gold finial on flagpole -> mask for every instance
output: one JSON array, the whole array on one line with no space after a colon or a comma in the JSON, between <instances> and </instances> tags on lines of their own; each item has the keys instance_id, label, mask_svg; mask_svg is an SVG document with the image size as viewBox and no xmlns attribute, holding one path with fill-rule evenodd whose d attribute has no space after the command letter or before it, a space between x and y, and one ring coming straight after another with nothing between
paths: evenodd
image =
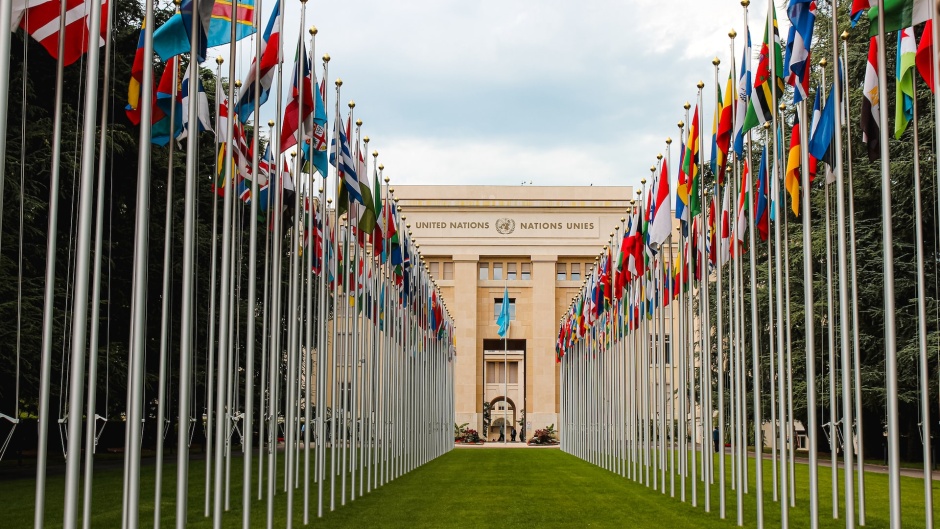
<instances>
[{"instance_id":1,"label":"gold finial on flagpole","mask_svg":"<svg viewBox=\"0 0 940 529\"><path fill-rule=\"evenodd\" d=\"M363 139L364 143L368 144L370 140L371 139L367 136L366 135ZM357 120L357 125L361 125L358 121L360 120Z\"/></svg>"},{"instance_id":2,"label":"gold finial on flagpole","mask_svg":"<svg viewBox=\"0 0 940 529\"><path fill-rule=\"evenodd\" d=\"M663 158L664 157L662 153L658 153L660 154L657 154L657 160L662 160Z\"/></svg>"},{"instance_id":3,"label":"gold finial on flagpole","mask_svg":"<svg viewBox=\"0 0 940 529\"><path fill-rule=\"evenodd\" d=\"M217 56L216 58L216 62L218 65L222 65L224 61L224 58L221 56Z\"/></svg>"},{"instance_id":4,"label":"gold finial on flagpole","mask_svg":"<svg viewBox=\"0 0 940 529\"><path fill-rule=\"evenodd\" d=\"M741 5L746 8L747 7L749 6L750 2L750 0L741 0Z\"/></svg>"},{"instance_id":5,"label":"gold finial on flagpole","mask_svg":"<svg viewBox=\"0 0 940 529\"><path fill-rule=\"evenodd\" d=\"M315 26L311 26L309 30L310 35L314 36L317 35L318 31L317 27Z\"/></svg>"},{"instance_id":6,"label":"gold finial on flagpole","mask_svg":"<svg viewBox=\"0 0 940 529\"><path fill-rule=\"evenodd\" d=\"M644 185L645 185L647 181L646 180L644 177L642 180L641 178L641 184ZM639 194L642 192L638 190L637 189L637 194Z\"/></svg>"},{"instance_id":7,"label":"gold finial on flagpole","mask_svg":"<svg viewBox=\"0 0 940 529\"><path fill-rule=\"evenodd\" d=\"M361 127L363 123L361 119L357 119L356 122L357 127ZM349 108L353 108L355 105L353 104L355 103L351 101L351 107Z\"/></svg>"},{"instance_id":8,"label":"gold finial on flagpole","mask_svg":"<svg viewBox=\"0 0 940 529\"><path fill-rule=\"evenodd\" d=\"M764 125L763 123L763 128L768 131L771 125L769 121L765 121Z\"/></svg>"},{"instance_id":9,"label":"gold finial on flagpole","mask_svg":"<svg viewBox=\"0 0 940 529\"><path fill-rule=\"evenodd\" d=\"M269 120L268 122L268 126L271 127L273 127L275 125L275 121L273 120Z\"/></svg>"},{"instance_id":10,"label":"gold finial on flagpole","mask_svg":"<svg viewBox=\"0 0 940 529\"><path fill-rule=\"evenodd\" d=\"M322 60L325 64L326 63L330 62L331 58L329 54L324 54L322 58Z\"/></svg>"},{"instance_id":11,"label":"gold finial on flagpole","mask_svg":"<svg viewBox=\"0 0 940 529\"><path fill-rule=\"evenodd\" d=\"M685 102L683 106L683 107L685 110L689 110L691 108L691 104L689 102Z\"/></svg>"},{"instance_id":12,"label":"gold finial on flagpole","mask_svg":"<svg viewBox=\"0 0 940 529\"><path fill-rule=\"evenodd\" d=\"M341 78L337 78L335 82L335 84L337 87L341 87L343 83L343 82Z\"/></svg>"},{"instance_id":13,"label":"gold finial on flagpole","mask_svg":"<svg viewBox=\"0 0 940 529\"><path fill-rule=\"evenodd\" d=\"M356 105L355 104L354 100L350 100L348 104L348 106L350 109L354 109Z\"/></svg>"},{"instance_id":14,"label":"gold finial on flagpole","mask_svg":"<svg viewBox=\"0 0 940 529\"><path fill-rule=\"evenodd\" d=\"M680 120L677 125L680 129L684 128L685 124L684 121Z\"/></svg>"},{"instance_id":15,"label":"gold finial on flagpole","mask_svg":"<svg viewBox=\"0 0 940 529\"><path fill-rule=\"evenodd\" d=\"M671 145L672 141L671 137L667 137L666 142L667 145Z\"/></svg>"},{"instance_id":16,"label":"gold finial on flagpole","mask_svg":"<svg viewBox=\"0 0 940 529\"><path fill-rule=\"evenodd\" d=\"M729 30L728 36L732 39L735 39L737 35L737 34L736 30L732 28L730 32Z\"/></svg>"},{"instance_id":17,"label":"gold finial on flagpole","mask_svg":"<svg viewBox=\"0 0 940 529\"><path fill-rule=\"evenodd\" d=\"M377 150L374 150L372 154L373 158L377 158L377 157L379 154Z\"/></svg>"},{"instance_id":18,"label":"gold finial on flagpole","mask_svg":"<svg viewBox=\"0 0 940 529\"><path fill-rule=\"evenodd\" d=\"M818 64L823 67L824 67L827 65L827 61L825 57L821 59Z\"/></svg>"},{"instance_id":19,"label":"gold finial on flagpole","mask_svg":"<svg viewBox=\"0 0 940 529\"><path fill-rule=\"evenodd\" d=\"M704 82L700 80L697 84L697 88L701 90L704 86Z\"/></svg>"},{"instance_id":20,"label":"gold finial on flagpole","mask_svg":"<svg viewBox=\"0 0 940 529\"><path fill-rule=\"evenodd\" d=\"M721 60L717 57L715 57L712 62L713 65L716 66L720 65Z\"/></svg>"},{"instance_id":21,"label":"gold finial on flagpole","mask_svg":"<svg viewBox=\"0 0 940 529\"><path fill-rule=\"evenodd\" d=\"M242 85L242 83L240 80L236 80L235 83L235 85L236 89L240 89Z\"/></svg>"}]
</instances>

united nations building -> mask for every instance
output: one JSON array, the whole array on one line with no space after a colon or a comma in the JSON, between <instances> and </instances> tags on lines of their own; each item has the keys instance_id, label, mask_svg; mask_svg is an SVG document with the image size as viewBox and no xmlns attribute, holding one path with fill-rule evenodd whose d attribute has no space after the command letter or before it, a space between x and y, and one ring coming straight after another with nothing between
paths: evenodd
<instances>
[{"instance_id":1,"label":"united nations building","mask_svg":"<svg viewBox=\"0 0 940 529\"><path fill-rule=\"evenodd\" d=\"M488 440L498 439L502 428L508 438L515 427L520 438L553 423L558 428L560 379L554 351L558 322L576 295L600 251L610 240L635 195L631 187L394 186L394 193L422 255L441 290L456 327L455 408L457 424L467 423ZM504 289L508 289L510 322L507 340L500 338L496 321L502 307ZM485 410L489 416L489 429L483 430Z\"/></svg>"}]
</instances>

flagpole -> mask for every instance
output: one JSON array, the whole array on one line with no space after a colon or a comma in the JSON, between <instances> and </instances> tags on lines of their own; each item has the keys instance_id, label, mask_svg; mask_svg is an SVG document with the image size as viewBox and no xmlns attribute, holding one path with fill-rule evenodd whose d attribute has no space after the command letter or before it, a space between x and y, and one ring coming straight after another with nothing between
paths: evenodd
<instances>
[{"instance_id":1,"label":"flagpole","mask_svg":"<svg viewBox=\"0 0 940 529\"><path fill-rule=\"evenodd\" d=\"M102 123L99 134L96 204L94 255L92 278L91 324L89 339L89 363L88 382L89 388L86 411L85 464L83 490L82 523L83 529L90 529L91 508L92 502L91 496L94 458L97 442L97 422L98 416L96 412L98 355L100 322L101 275L104 205L104 187L106 179L107 141L109 106L105 103L102 107ZM106 99L111 85L111 77L110 73L114 3L109 1L107 21L104 58L103 91ZM4 152L0 149L0 159L4 159ZM0 188L4 177L0 171ZM6 114L4 108L0 114ZM0 28L4 27L0 21Z\"/></svg>"},{"instance_id":2,"label":"flagpole","mask_svg":"<svg viewBox=\"0 0 940 529\"><path fill-rule=\"evenodd\" d=\"M171 95L170 124L170 134L167 171L162 285L161 304L159 359L159 369L157 389L157 418L155 456L154 507L154 525L159 527L161 518L164 447L166 440L164 434L168 421L165 417L166 413L166 393L170 323L170 289L172 266L173 234L173 194L174 164L177 104L179 76L177 59L173 58L172 62L173 70L173 85Z\"/></svg>"},{"instance_id":3,"label":"flagpole","mask_svg":"<svg viewBox=\"0 0 940 529\"><path fill-rule=\"evenodd\" d=\"M713 422L711 403L711 378L710 315L708 310L709 302L709 275L707 249L707 201L704 182L704 154L701 154L699 160L699 177L702 181L698 187L702 209L701 214L702 224L699 235L702 258L700 263L701 269L699 314L701 323L700 329L702 345L699 363L699 374L701 401L702 429L700 433L702 466L702 479L705 484L704 490L705 512L711 512L711 469L713 458L707 455L711 452L707 442L707 435L710 435ZM699 81L698 105L704 116L703 90L705 85L703 81ZM700 152L704 143L704 134L700 116L698 129ZM713 62L717 80L718 63L716 58Z\"/></svg>"},{"instance_id":4,"label":"flagpole","mask_svg":"<svg viewBox=\"0 0 940 529\"><path fill-rule=\"evenodd\" d=\"M190 31L190 56L189 73L190 83L196 82L196 91L191 85L188 112L188 123L196 128L187 132L187 145L183 219L182 293L180 322L180 357L177 446L176 519L176 528L181 529L187 525L189 489L189 419L184 429L183 422L184 413L188 419L190 413L191 389L188 381L192 375L193 349L194 339L193 335L195 274L195 214L197 202L196 180L198 149L198 99L199 67L195 58L197 54L199 17L193 16ZM193 2L194 12L198 7L198 0Z\"/></svg>"},{"instance_id":5,"label":"flagpole","mask_svg":"<svg viewBox=\"0 0 940 529\"><path fill-rule=\"evenodd\" d=\"M84 382L88 289L92 215L94 206L93 199L95 168L95 128L97 121L98 40L100 32L101 0L91 0L90 12L87 17L89 25L88 65L85 76L86 90L83 112L84 118L82 137L81 177L80 181L76 238L75 281L73 297L71 346L72 358L69 368L70 390L68 397L67 454L74 456L66 458L65 486L64 528L77 527L78 497L82 443L82 411Z\"/></svg>"},{"instance_id":6,"label":"flagpole","mask_svg":"<svg viewBox=\"0 0 940 529\"><path fill-rule=\"evenodd\" d=\"M253 88L254 96L255 129L252 141L252 166L250 218L248 224L249 233L248 306L246 327L246 358L243 465L242 507L243 511L242 524L244 529L251 527L251 487L254 414L255 329L257 299L257 232L256 227L260 197L258 181L259 176L259 160L260 140L259 142L261 76L260 67L262 38L256 38L254 63L256 68ZM262 0L256 0L254 25L257 32L261 25ZM270 193L271 168L269 166L268 183ZM191 102L193 108L190 112L191 118L196 105ZM190 128L195 123L190 119ZM259 444L264 442L259 436ZM259 471L259 483L262 478Z\"/></svg>"},{"instance_id":7,"label":"flagpole","mask_svg":"<svg viewBox=\"0 0 940 529\"><path fill-rule=\"evenodd\" d=\"M885 360L888 452L889 510L890 528L898 529L901 525L899 431L896 330L894 275L894 260L891 195L890 153L889 146L887 105L880 105L880 140L882 179L882 233L884 276L885 330ZM878 51L879 101L887 102L887 84L884 16L878 16ZM885 0L877 0L878 13L884 14Z\"/></svg>"},{"instance_id":8,"label":"flagpole","mask_svg":"<svg viewBox=\"0 0 940 529\"><path fill-rule=\"evenodd\" d=\"M845 122L847 145L847 155L845 159L847 166L847 171L849 234L851 290L853 294L851 298L852 309L851 322L853 347L852 348L852 359L854 383L856 437L859 441L857 445L858 459L857 471L858 487L858 521L859 525L865 526L865 468L861 384L860 359L857 266L855 211L854 206L854 186L853 179L851 119L846 118ZM843 47L843 56L848 60L847 42L849 35L848 31L844 31L841 35ZM850 92L846 91L846 105L847 115L851 113Z\"/></svg>"},{"instance_id":9,"label":"flagpole","mask_svg":"<svg viewBox=\"0 0 940 529\"><path fill-rule=\"evenodd\" d=\"M788 483L793 474L788 474L787 462L788 442L789 436L786 431L788 417L785 397L785 382L791 378L791 373L784 368L784 332L783 279L783 273L781 231L782 216L787 214L780 206L782 195L778 192L780 179L780 158L777 153L779 145L777 141L777 127L775 123L774 142L774 168L773 173L774 185L768 187L775 198L771 204L774 220L774 240L776 250L773 256L775 261L776 313L777 332L776 337L777 385L776 398L778 421L777 428L779 439L779 473L780 483L779 488L781 512L781 525L787 528L789 524L789 490ZM781 102L778 108L782 115L785 105ZM784 138L780 138L780 143L785 144Z\"/></svg>"},{"instance_id":10,"label":"flagpole","mask_svg":"<svg viewBox=\"0 0 940 529\"><path fill-rule=\"evenodd\" d=\"M723 206L721 198L721 184L716 176L714 187L717 235L715 238L718 248L711 249L717 253L716 265L716 315L717 319L716 336L716 350L718 397L718 429L719 501L719 518L724 519L726 515L726 487L724 444L724 423L725 419L724 392L723 330L722 277L722 263ZM713 60L715 67L716 86L718 86L720 61L717 57ZM721 109L718 103L718 91L716 87L716 106L718 114L717 118L720 129ZM731 65L732 79L734 70L733 39L732 39ZM721 159L722 166L717 169L722 172L727 160ZM734 98L734 94L725 94L726 97ZM734 107L733 103L730 108Z\"/></svg>"},{"instance_id":11,"label":"flagpole","mask_svg":"<svg viewBox=\"0 0 940 529\"><path fill-rule=\"evenodd\" d=\"M149 252L149 236L148 232L150 196L151 129L146 124L151 122L152 108L151 98L143 97L140 102L142 127L140 127L138 162L138 181L135 226L132 297L131 304L131 327L129 343L127 421L129 431L125 439L125 490L123 516L123 527L132 529L138 526L140 466L142 406L144 391L144 358L146 346L147 257ZM153 57L153 5L148 2L145 7L144 54L145 59ZM144 68L141 89L141 94L151 94L153 90L153 68ZM96 77L90 77L90 84L96 84ZM98 49L93 42L90 48ZM96 31L90 31L90 35L95 35Z\"/></svg>"},{"instance_id":12,"label":"flagpole","mask_svg":"<svg viewBox=\"0 0 940 529\"><path fill-rule=\"evenodd\" d=\"M763 502L763 467L762 463L763 435L761 430L762 422L762 386L761 382L760 345L758 330L759 315L756 282L756 254L757 248L755 234L755 216L756 212L753 187L751 183L752 172L749 172L746 207L749 226L748 244L749 254L751 314L750 328L751 340L751 352L753 391L753 419L755 454L755 481L757 508L757 528L762 528L764 523ZM747 148L747 161L752 160L752 140L750 131L748 131ZM771 19L768 13L768 26Z\"/></svg>"},{"instance_id":13,"label":"flagpole","mask_svg":"<svg viewBox=\"0 0 940 529\"><path fill-rule=\"evenodd\" d=\"M55 313L55 291L59 201L64 71L64 38L67 7L66 2L61 2L59 17L55 101L54 106L50 169L45 278L44 283L40 384L39 389L38 430L34 522L35 529L42 529L45 525L46 468L48 455L49 401L51 393L51 379L53 336ZM3 108L3 115L7 117L10 45L10 34L1 29L12 25L11 16L12 3L6 1L0 10L0 84L5 84L0 101ZM152 71L145 68L143 73L142 88L152 92ZM5 157L6 145L6 120L0 126L0 145ZM149 122L151 100L141 103L141 114L146 111ZM152 23L145 26L152 27L153 12L148 3L144 18ZM148 34L145 28L145 50L148 42L152 43L152 29ZM149 145L149 128L147 141Z\"/></svg>"},{"instance_id":14,"label":"flagpole","mask_svg":"<svg viewBox=\"0 0 940 529\"><path fill-rule=\"evenodd\" d=\"M803 213L802 225L803 237L803 264L805 341L806 345L805 357L807 392L807 429L809 445L810 518L811 529L818 529L819 505L818 461L816 400L815 331L812 254L811 211L808 139L806 117L806 101L802 100L798 107L801 139L806 138L801 146L801 182Z\"/></svg>"},{"instance_id":15,"label":"flagpole","mask_svg":"<svg viewBox=\"0 0 940 529\"><path fill-rule=\"evenodd\" d=\"M913 127L914 152L913 159L915 217L915 244L917 269L918 357L920 396L920 426L924 429L922 434L925 505L925 527L933 527L933 521L931 427L929 393L929 373L927 351L926 304L925 300L926 292L924 276L924 261L920 169L917 93L917 84L916 75L912 75ZM843 386L848 378L845 360L843 366ZM845 475L849 476L848 468ZM849 395L844 391L844 395Z\"/></svg>"}]
</instances>

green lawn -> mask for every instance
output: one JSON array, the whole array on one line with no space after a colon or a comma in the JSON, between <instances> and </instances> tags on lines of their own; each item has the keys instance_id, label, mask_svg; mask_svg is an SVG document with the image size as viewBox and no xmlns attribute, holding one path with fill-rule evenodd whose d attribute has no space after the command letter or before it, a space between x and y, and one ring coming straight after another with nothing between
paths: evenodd
<instances>
[{"instance_id":1,"label":"green lawn","mask_svg":"<svg viewBox=\"0 0 940 529\"><path fill-rule=\"evenodd\" d=\"M735 495L729 489L727 521L718 518L718 482L712 489L712 513L704 513L703 487L700 483L699 508L679 501L678 480L675 499L646 487L556 450L457 449L351 503L329 512L328 505L323 519L311 518L312 527L448 527L493 525L508 527L734 527ZM93 527L116 527L120 526L121 465L107 462L95 473ZM31 478L11 478L8 473L0 473L0 499L4 507L2 527L32 527L34 484ZM871 474L867 475L867 527L887 527L887 475ZM923 527L923 481L902 477L903 520L905 527ZM210 527L209 519L202 518L204 463L193 460L189 511L191 527ZM797 507L791 510L791 527L809 527L807 466L797 464ZM50 476L47 497L47 527L61 524L62 476L55 472ZM234 460L232 467L232 510L225 515L224 527L241 527L241 460ZM844 527L844 521L831 519L830 469L820 467L821 527ZM152 526L153 506L153 467L151 463L142 468L141 525ZM167 464L163 500L164 526L173 526L175 467ZM765 461L765 513L768 527L779 526L780 506L771 501L769 461ZM286 527L286 504L279 477L275 511L275 527ZM756 526L752 460L751 495L745 496L744 517L746 527ZM252 503L252 527L264 527L265 502ZM302 526L302 488L295 497L295 526ZM934 482L935 497L940 485Z\"/></svg>"}]
</instances>

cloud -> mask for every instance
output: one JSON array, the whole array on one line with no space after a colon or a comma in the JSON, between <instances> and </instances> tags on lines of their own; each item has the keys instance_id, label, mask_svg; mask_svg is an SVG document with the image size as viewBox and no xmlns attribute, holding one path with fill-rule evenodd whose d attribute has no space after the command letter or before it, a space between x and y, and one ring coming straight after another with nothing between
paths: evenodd
<instances>
[{"instance_id":1,"label":"cloud","mask_svg":"<svg viewBox=\"0 0 940 529\"><path fill-rule=\"evenodd\" d=\"M667 136L678 137L677 121L684 119L683 102L696 103L696 82L705 81L704 123L710 123L714 98L712 57L722 58L722 83L730 63L728 31L733 27L742 34L743 12L738 1L664 0L586 0L578 3L559 0L407 0L392 2L365 0L356 2L308 3L306 20L301 23L298 3L287 3L284 80L289 83L295 44L302 29L317 25L316 57L330 53L328 109L332 121L336 96L332 81L342 77L342 113L349 99L357 101L356 116L364 121L363 133L370 135L390 173L420 183L507 183L514 185L524 180L540 184L636 183L648 173ZM762 37L767 3L757 2L749 9L755 52ZM238 69L247 70L249 45L245 43ZM262 112L263 121L274 117L273 99ZM268 0L263 8L265 18L271 7Z\"/></svg>"}]
</instances>

